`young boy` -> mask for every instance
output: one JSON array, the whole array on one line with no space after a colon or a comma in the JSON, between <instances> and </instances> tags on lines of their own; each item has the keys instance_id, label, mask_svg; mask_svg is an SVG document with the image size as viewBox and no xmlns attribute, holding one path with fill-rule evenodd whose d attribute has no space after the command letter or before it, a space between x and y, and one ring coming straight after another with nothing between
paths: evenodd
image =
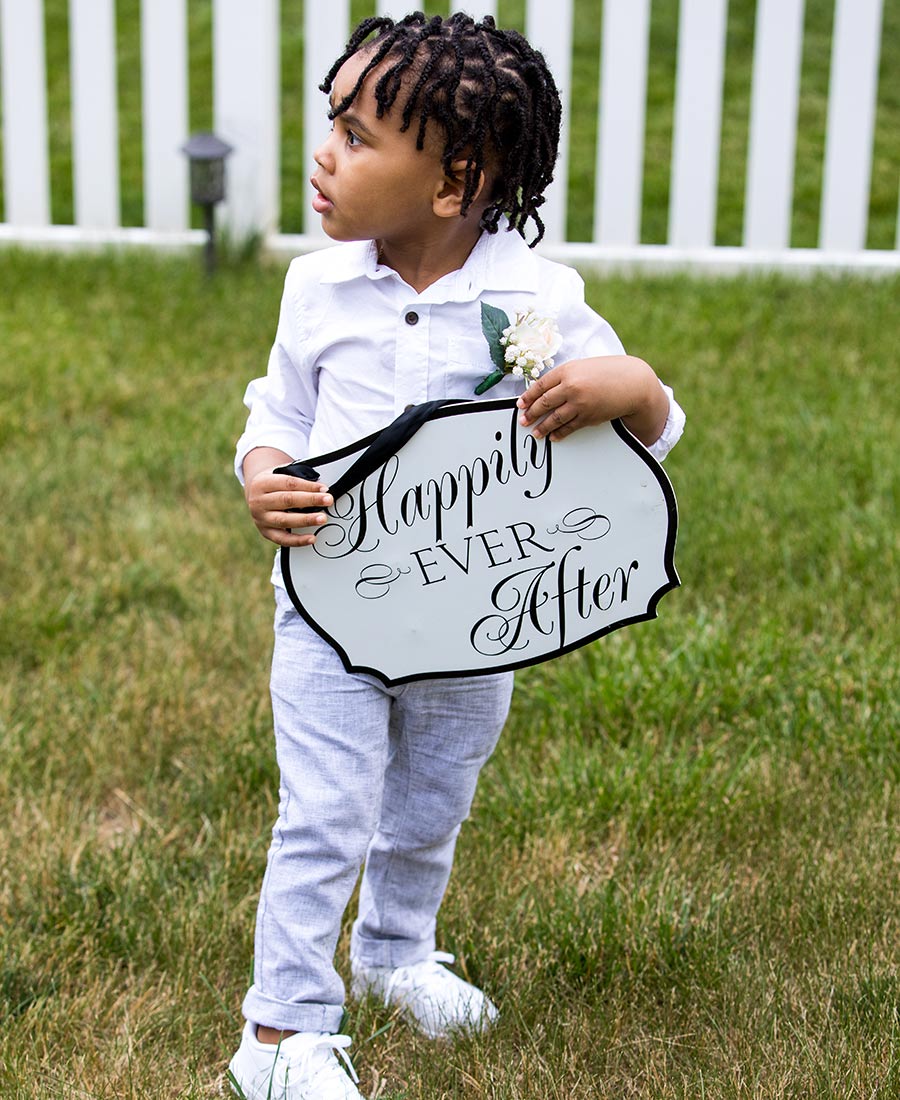
<instances>
[{"instance_id":1,"label":"young boy","mask_svg":"<svg viewBox=\"0 0 900 1100\"><path fill-rule=\"evenodd\" d=\"M572 270L539 258L522 240L528 220L544 231L537 212L556 162L560 111L559 95L543 59L520 34L458 14L445 21L417 13L402 20L370 19L361 23L322 86L330 95L332 131L316 153L313 205L328 235L343 245L297 259L291 264L267 375L247 388L249 419L235 458L251 515L262 535L279 546L309 545L333 501L326 486L273 472L294 459L333 451L383 427L410 405L438 398L472 399L476 384L493 369L479 319L482 299L512 314L527 307L556 316L562 339L556 366L523 392L522 382L508 375L489 396L519 396L522 423L555 441L584 425L617 417L661 459L680 436L684 415L645 362L625 355L612 329L584 303L582 281ZM457 833L471 806L479 770L491 754L507 714L512 674L416 682L389 688L368 676L347 674L337 654L308 627L287 599L277 560L273 574L277 603L271 689L281 786L279 807L257 917L254 982L243 1004L247 1027L230 1067L231 1081L250 1100L361 1100L340 1027L345 990L332 962L342 917L364 860L365 866L351 945L352 993L379 995L431 1038L488 1026L498 1014L488 997L443 966L453 958L435 951L435 919L449 876Z\"/></svg>"}]
</instances>

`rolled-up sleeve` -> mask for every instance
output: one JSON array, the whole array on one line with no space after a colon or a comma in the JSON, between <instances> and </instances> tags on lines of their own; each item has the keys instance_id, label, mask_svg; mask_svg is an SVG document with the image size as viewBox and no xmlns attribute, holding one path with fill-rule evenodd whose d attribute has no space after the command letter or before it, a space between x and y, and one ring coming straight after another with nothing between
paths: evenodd
<instances>
[{"instance_id":1,"label":"rolled-up sleeve","mask_svg":"<svg viewBox=\"0 0 900 1100\"><path fill-rule=\"evenodd\" d=\"M295 458L305 457L316 408L317 390L315 371L307 361L303 332L300 317L299 295L292 267L286 279L276 336L270 353L266 375L251 382L245 391L244 403L250 411L245 429L236 445L235 472L239 482L244 483L242 468L244 457L256 447L274 447Z\"/></svg>"},{"instance_id":2,"label":"rolled-up sleeve","mask_svg":"<svg viewBox=\"0 0 900 1100\"><path fill-rule=\"evenodd\" d=\"M561 362L574 358L625 354L625 350L615 332L606 320L598 314L585 302L583 280L574 270L567 273L569 281L560 312L560 328L564 334L564 342L556 361ZM658 439L647 448L656 460L661 462L680 439L685 425L685 414L675 398L672 388L660 382L669 400L669 410L663 430Z\"/></svg>"},{"instance_id":3,"label":"rolled-up sleeve","mask_svg":"<svg viewBox=\"0 0 900 1100\"><path fill-rule=\"evenodd\" d=\"M675 399L672 388L660 382L669 399L669 410L663 430L658 439L647 448L650 453L657 461L662 462L681 437L684 429L686 417L681 407Z\"/></svg>"}]
</instances>

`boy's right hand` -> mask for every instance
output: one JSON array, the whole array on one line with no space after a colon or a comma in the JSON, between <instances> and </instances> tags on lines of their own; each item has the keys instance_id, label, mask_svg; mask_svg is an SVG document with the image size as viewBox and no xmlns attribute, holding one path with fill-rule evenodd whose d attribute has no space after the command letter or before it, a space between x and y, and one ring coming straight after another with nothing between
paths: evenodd
<instances>
[{"instance_id":1,"label":"boy's right hand","mask_svg":"<svg viewBox=\"0 0 900 1100\"><path fill-rule=\"evenodd\" d=\"M300 546L313 544L316 532L304 529L317 528L326 523L328 518L323 512L299 513L289 510L301 508L328 508L334 501L324 484L312 482L282 474L275 474L274 468L257 471L245 484L245 497L253 520L262 536L280 546Z\"/></svg>"}]
</instances>

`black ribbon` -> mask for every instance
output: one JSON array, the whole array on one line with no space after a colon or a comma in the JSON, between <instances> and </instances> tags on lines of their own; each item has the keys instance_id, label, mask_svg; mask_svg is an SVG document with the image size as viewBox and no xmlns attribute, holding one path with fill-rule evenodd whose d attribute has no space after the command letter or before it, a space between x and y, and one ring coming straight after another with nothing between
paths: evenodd
<instances>
[{"instance_id":1,"label":"black ribbon","mask_svg":"<svg viewBox=\"0 0 900 1100\"><path fill-rule=\"evenodd\" d=\"M380 432L372 442L336 481L329 487L329 491L335 500L380 468L390 457L397 453L414 434L441 408L447 405L465 403L455 399L442 399L411 406ZM319 472L307 461L296 461L288 465L275 469L274 473L287 475L315 482L319 480ZM321 511L317 507L290 510L306 513Z\"/></svg>"}]
</instances>

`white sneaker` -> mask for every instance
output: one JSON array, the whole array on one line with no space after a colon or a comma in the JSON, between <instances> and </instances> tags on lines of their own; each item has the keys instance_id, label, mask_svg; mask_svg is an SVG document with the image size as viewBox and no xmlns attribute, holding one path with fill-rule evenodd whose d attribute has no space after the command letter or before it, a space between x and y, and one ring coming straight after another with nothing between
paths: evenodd
<instances>
[{"instance_id":1,"label":"white sneaker","mask_svg":"<svg viewBox=\"0 0 900 1100\"><path fill-rule=\"evenodd\" d=\"M345 1049L352 1042L348 1036L306 1032L298 1033L283 1040L278 1046L261 1043L257 1038L255 1025L248 1022L244 1029L241 1043L229 1066L228 1080L235 1095L243 1100L364 1100L356 1085L358 1079ZM346 1073L336 1053L346 1067Z\"/></svg>"},{"instance_id":2,"label":"white sneaker","mask_svg":"<svg viewBox=\"0 0 900 1100\"><path fill-rule=\"evenodd\" d=\"M454 962L454 956L443 952L432 952L425 961L395 969L364 966L351 958L351 992L357 1000L370 993L382 997L386 1006L396 1005L417 1029L429 1038L449 1038L461 1032L480 1032L486 1030L499 1016L497 1008L482 991L458 977L441 964Z\"/></svg>"}]
</instances>

